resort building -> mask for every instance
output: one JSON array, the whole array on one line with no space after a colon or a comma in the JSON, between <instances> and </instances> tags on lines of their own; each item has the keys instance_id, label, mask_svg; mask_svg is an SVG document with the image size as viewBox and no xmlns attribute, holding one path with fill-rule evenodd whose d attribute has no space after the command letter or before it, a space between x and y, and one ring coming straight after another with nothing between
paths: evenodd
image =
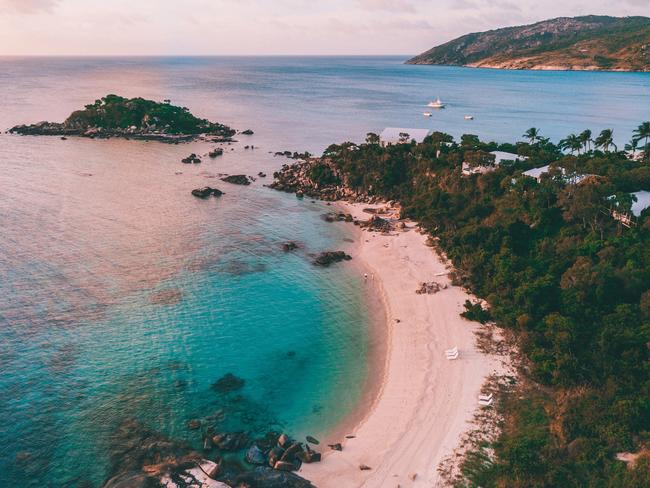
<instances>
[{"instance_id":1,"label":"resort building","mask_svg":"<svg viewBox=\"0 0 650 488\"><path fill-rule=\"evenodd\" d=\"M494 171L502 163L511 161L514 162L526 160L527 157L511 153L500 151L493 151L489 153L491 161L481 164L472 164L465 160L462 165L462 174L466 176L477 174L485 174Z\"/></svg>"},{"instance_id":2,"label":"resort building","mask_svg":"<svg viewBox=\"0 0 650 488\"><path fill-rule=\"evenodd\" d=\"M380 135L380 142L382 146L407 143L414 141L417 143L422 143L427 136L431 134L431 131L427 129L403 128L386 128Z\"/></svg>"},{"instance_id":3,"label":"resort building","mask_svg":"<svg viewBox=\"0 0 650 488\"><path fill-rule=\"evenodd\" d=\"M536 179L539 183L541 180L542 175L548 173L549 169L550 169L550 165L547 165L542 167L536 168L523 172L523 175L529 177Z\"/></svg>"}]
</instances>

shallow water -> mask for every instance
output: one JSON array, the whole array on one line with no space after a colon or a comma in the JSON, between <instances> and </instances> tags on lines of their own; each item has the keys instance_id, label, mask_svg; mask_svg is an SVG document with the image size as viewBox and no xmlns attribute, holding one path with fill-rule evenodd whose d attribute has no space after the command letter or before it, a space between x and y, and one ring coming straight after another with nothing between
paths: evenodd
<instances>
[{"instance_id":1,"label":"shallow water","mask_svg":"<svg viewBox=\"0 0 650 488\"><path fill-rule=\"evenodd\" d=\"M0 486L57 486L100 485L109 470L110 435L121 420L132 418L171 437L200 445L200 434L185 427L188 419L210 417L223 409L222 428L261 431L273 426L297 435L322 434L343 418L358 401L366 374L368 311L357 272L344 266L326 270L312 267L310 253L341 247L351 231L344 226L324 223L319 216L329 207L266 189L263 185L284 161L268 153L284 149L320 152L331 142L362 139L365 133L389 126L426 127L458 134L471 131L485 138L511 142L533 124L555 139L586 128L612 127L622 143L649 112L650 76L645 74L511 72L406 66L392 58L198 58L0 59L0 128L44 119L61 120L71 111L107 93L172 100L197 114L256 133L218 159L189 167L178 162L191 152L205 154L212 146L201 143L174 146L133 141L36 138L0 134ZM241 396L222 397L209 386L229 371L246 380ZM215 178L220 173L256 174L260 170L270 175L248 187L229 186ZM192 187L214 185L227 192L221 199L199 200L189 194ZM438 95L451 104L428 120L420 116L426 102ZM302 243L301 251L285 255L280 244L289 239ZM462 119L466 113L477 117L472 123ZM253 143L258 149L245 151L242 146Z\"/></svg>"}]
</instances>

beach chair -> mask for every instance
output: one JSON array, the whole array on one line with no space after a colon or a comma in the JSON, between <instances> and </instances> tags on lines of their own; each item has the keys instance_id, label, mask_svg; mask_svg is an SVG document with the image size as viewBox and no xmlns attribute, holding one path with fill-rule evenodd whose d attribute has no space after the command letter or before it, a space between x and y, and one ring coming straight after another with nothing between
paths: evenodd
<instances>
[{"instance_id":1,"label":"beach chair","mask_svg":"<svg viewBox=\"0 0 650 488\"><path fill-rule=\"evenodd\" d=\"M452 349L446 350L445 353L447 359L449 360L453 360L458 359L459 355L459 351L457 346Z\"/></svg>"},{"instance_id":2,"label":"beach chair","mask_svg":"<svg viewBox=\"0 0 650 488\"><path fill-rule=\"evenodd\" d=\"M493 402L493 400L495 399L491 398L488 400L482 400L480 398L478 402L480 406L491 406Z\"/></svg>"},{"instance_id":3,"label":"beach chair","mask_svg":"<svg viewBox=\"0 0 650 488\"><path fill-rule=\"evenodd\" d=\"M493 399L493 394L491 393L487 395L480 394L478 398L480 402L481 401L489 401Z\"/></svg>"}]
</instances>

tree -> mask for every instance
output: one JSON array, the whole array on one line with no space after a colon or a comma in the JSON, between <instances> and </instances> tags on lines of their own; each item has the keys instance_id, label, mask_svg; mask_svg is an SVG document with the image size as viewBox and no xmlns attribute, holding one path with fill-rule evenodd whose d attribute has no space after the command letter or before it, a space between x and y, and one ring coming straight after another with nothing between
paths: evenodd
<instances>
[{"instance_id":1,"label":"tree","mask_svg":"<svg viewBox=\"0 0 650 488\"><path fill-rule=\"evenodd\" d=\"M632 157L636 156L637 149L638 151L639 140L633 137L629 143L625 145L625 150L632 153Z\"/></svg>"},{"instance_id":2,"label":"tree","mask_svg":"<svg viewBox=\"0 0 650 488\"><path fill-rule=\"evenodd\" d=\"M367 144L372 145L378 145L380 142L380 136L375 133L368 133L365 140Z\"/></svg>"},{"instance_id":3,"label":"tree","mask_svg":"<svg viewBox=\"0 0 650 488\"><path fill-rule=\"evenodd\" d=\"M402 144L409 142L410 136L408 133L400 132L399 135L399 143L403 143Z\"/></svg>"},{"instance_id":4,"label":"tree","mask_svg":"<svg viewBox=\"0 0 650 488\"><path fill-rule=\"evenodd\" d=\"M592 135L592 134L591 130L586 129L588 130L585 130L578 136L585 150L591 151Z\"/></svg>"},{"instance_id":5,"label":"tree","mask_svg":"<svg viewBox=\"0 0 650 488\"><path fill-rule=\"evenodd\" d=\"M648 145L648 142L650 138L650 122L644 122L638 126L638 127L634 132L634 137L637 141L644 140L644 147Z\"/></svg>"},{"instance_id":6,"label":"tree","mask_svg":"<svg viewBox=\"0 0 650 488\"><path fill-rule=\"evenodd\" d=\"M570 134L567 138L561 140L559 144L562 149L567 149L571 151L571 155L578 151L578 154L583 146L583 142L582 144L580 137L574 134Z\"/></svg>"},{"instance_id":7,"label":"tree","mask_svg":"<svg viewBox=\"0 0 650 488\"><path fill-rule=\"evenodd\" d=\"M531 145L532 144L533 144L540 139L540 130L534 127L528 129L523 135L524 138L529 140Z\"/></svg>"},{"instance_id":8,"label":"tree","mask_svg":"<svg viewBox=\"0 0 650 488\"><path fill-rule=\"evenodd\" d=\"M609 147L614 146L616 152L618 150L616 145L613 141L613 129L604 129L596 139L594 142L596 147L602 147L605 152L609 152Z\"/></svg>"}]
</instances>

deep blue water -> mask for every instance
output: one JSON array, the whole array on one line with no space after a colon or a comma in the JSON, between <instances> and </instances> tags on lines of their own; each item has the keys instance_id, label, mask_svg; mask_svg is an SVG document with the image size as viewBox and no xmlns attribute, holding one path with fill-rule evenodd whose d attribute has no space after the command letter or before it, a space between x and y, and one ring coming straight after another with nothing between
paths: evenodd
<instances>
[{"instance_id":1,"label":"deep blue water","mask_svg":"<svg viewBox=\"0 0 650 488\"><path fill-rule=\"evenodd\" d=\"M323 270L310 265L310 253L348 246L349 228L324 223L319 217L329 207L268 190L260 179L250 187L237 187L214 180L217 173L270 173L284 162L268 152L287 149L320 152L331 142L362 139L367 132L394 126L440 129L458 136L467 131L502 142L515 140L531 125L555 140L583 129L613 128L620 144L650 112L650 74L516 72L402 65L400 58L0 58L0 128L46 119L56 120L108 93L164 99L189 107L194 113L243 129L254 128L256 135L244 141L260 147L253 152L237 145L222 158L189 167L178 162L191 152L205 153L211 146L200 143L176 146L129 141L61 140L0 135L0 486L99 486L108 473L111 434L120 421L133 418L173 438L200 445L200 435L185 428L188 419L210 417L220 410L224 412L223 429L263 430L272 426L297 434L322 434L343 418L357 403L367 374L368 310L358 273L352 266ZM209 386L228 371L246 380L240 399L223 399ZM228 194L219 200L199 201L188 194L193 187L214 183ZM450 107L424 120L424 104L439 95ZM288 239L301 242L302 251L285 255L280 245ZM476 116L472 123L462 119L467 113Z\"/></svg>"}]
</instances>

